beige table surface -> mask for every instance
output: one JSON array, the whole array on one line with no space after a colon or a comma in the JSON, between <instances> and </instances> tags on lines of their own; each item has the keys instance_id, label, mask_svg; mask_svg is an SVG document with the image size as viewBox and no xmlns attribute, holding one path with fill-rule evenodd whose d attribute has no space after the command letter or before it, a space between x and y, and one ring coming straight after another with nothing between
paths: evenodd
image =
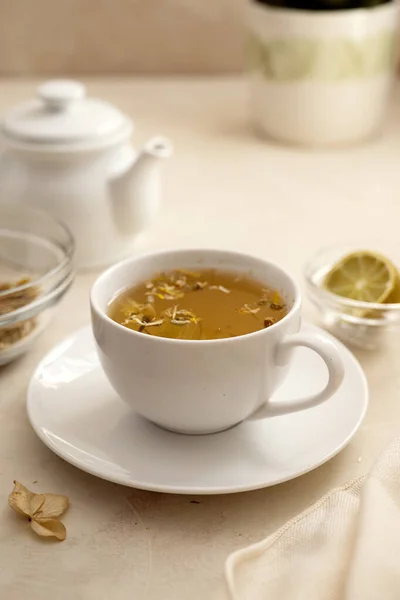
<instances>
[{"instance_id":1,"label":"beige table surface","mask_svg":"<svg viewBox=\"0 0 400 600\"><path fill-rule=\"evenodd\" d=\"M89 321L88 291L95 274L79 276L57 312L57 318L29 354L14 363L0 369L0 599L5 600L161 600L197 600L226 598L222 567L229 552L263 538L330 489L365 471L400 429L400 356L395 350L378 353L358 352L370 384L371 400L368 415L360 431L341 454L321 468L301 478L273 488L238 495L197 498L149 493L125 488L91 477L57 458L35 436L25 415L26 386L37 363L54 344ZM384 237L398 239L400 216L400 114L394 101L384 136L363 146L340 151L310 152L270 145L252 136L247 123L247 92L245 82L239 80L162 80L158 81L109 79L88 81L90 92L116 103L136 120L135 143L140 143L153 133L163 133L173 138L177 154L165 169L165 199L160 217L144 241L141 250L185 246L207 246L235 248L276 260L300 279L303 262L319 246L331 242ZM71 497L71 507L65 518L69 536L63 544L46 543L34 537L6 505L14 478L35 490L65 493ZM0 111L33 94L35 82L4 82L0 83ZM316 320L309 304L305 301L305 317Z\"/></svg>"}]
</instances>

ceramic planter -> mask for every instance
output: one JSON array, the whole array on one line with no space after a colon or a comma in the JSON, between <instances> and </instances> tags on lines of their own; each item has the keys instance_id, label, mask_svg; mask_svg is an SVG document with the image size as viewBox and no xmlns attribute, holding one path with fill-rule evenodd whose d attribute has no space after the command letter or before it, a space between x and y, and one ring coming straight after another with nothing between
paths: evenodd
<instances>
[{"instance_id":1,"label":"ceramic planter","mask_svg":"<svg viewBox=\"0 0 400 600\"><path fill-rule=\"evenodd\" d=\"M373 8L335 11L311 11L269 7L252 1L249 10L249 69L251 73L253 123L259 132L282 142L307 145L331 145L358 142L380 131L385 112L389 93L393 83L397 57L398 3L393 2Z\"/></svg>"}]
</instances>

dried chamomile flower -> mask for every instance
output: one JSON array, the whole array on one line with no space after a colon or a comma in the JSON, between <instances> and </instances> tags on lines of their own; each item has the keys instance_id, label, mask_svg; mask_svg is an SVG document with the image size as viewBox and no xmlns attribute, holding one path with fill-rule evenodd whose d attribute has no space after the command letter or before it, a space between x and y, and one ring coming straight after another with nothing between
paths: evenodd
<instances>
[{"instance_id":1,"label":"dried chamomile flower","mask_svg":"<svg viewBox=\"0 0 400 600\"><path fill-rule=\"evenodd\" d=\"M230 290L225 287L221 285L212 285L208 287L210 288L208 289L213 290L218 290L226 294L230 294L231 292Z\"/></svg>"},{"instance_id":2,"label":"dried chamomile flower","mask_svg":"<svg viewBox=\"0 0 400 600\"><path fill-rule=\"evenodd\" d=\"M14 480L14 488L8 499L9 506L16 512L21 515L28 518L32 529L35 533L41 537L53 537L62 542L66 537L66 529L64 525L58 518L65 512L69 505L69 501L68 497L62 495L48 494L37 494L30 491L24 486L18 482Z\"/></svg>"},{"instance_id":3,"label":"dried chamomile flower","mask_svg":"<svg viewBox=\"0 0 400 600\"><path fill-rule=\"evenodd\" d=\"M196 316L192 311L184 309L179 309L179 305L175 305L174 307L167 309L164 313L165 316L169 318L171 323L177 325L184 325L192 323L197 324L201 319Z\"/></svg>"},{"instance_id":4,"label":"dried chamomile flower","mask_svg":"<svg viewBox=\"0 0 400 600\"><path fill-rule=\"evenodd\" d=\"M260 311L260 307L252 307L252 306L248 304L244 304L243 306L238 309L238 312L242 314L255 314L259 312Z\"/></svg>"}]
</instances>

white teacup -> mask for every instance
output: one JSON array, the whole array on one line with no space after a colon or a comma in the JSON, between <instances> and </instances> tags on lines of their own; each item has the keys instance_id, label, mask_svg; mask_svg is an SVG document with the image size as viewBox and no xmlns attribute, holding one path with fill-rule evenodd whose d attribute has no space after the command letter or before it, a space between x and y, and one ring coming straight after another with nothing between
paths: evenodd
<instances>
[{"instance_id":1,"label":"white teacup","mask_svg":"<svg viewBox=\"0 0 400 600\"><path fill-rule=\"evenodd\" d=\"M108 269L96 281L91 292L92 327L101 364L111 384L119 396L141 416L168 430L188 434L207 434L227 429L247 419L266 418L311 408L327 400L337 389L343 378L344 370L338 349L334 343L315 333L307 334L299 333L301 320L301 302L300 291L294 280L278 266L261 259L238 253L216 250L176 250L131 258ZM156 337L133 331L115 322L107 316L108 303L121 290L150 278L157 272L175 269L217 268L250 275L270 287L277 289L289 307L289 312L283 319L268 328L249 334L232 338L212 340L181 340ZM271 402L271 398L288 373L293 347L304 346L318 353L327 365L328 380L323 390L307 397L280 402Z\"/></svg>"}]
</instances>

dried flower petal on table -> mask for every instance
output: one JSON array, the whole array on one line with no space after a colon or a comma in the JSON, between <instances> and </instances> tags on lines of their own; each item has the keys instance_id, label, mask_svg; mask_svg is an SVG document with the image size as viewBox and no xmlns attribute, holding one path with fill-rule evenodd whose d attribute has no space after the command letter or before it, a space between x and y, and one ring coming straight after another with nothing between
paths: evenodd
<instances>
[{"instance_id":1,"label":"dried flower petal on table","mask_svg":"<svg viewBox=\"0 0 400 600\"><path fill-rule=\"evenodd\" d=\"M42 537L53 537L62 542L66 537L66 529L64 525L58 518L65 512L69 505L69 501L68 497L62 495L48 494L37 494L30 491L24 486L18 482L14 480L14 488L8 499L9 505L14 511L23 516L27 517L30 522L32 530L38 535Z\"/></svg>"}]
</instances>

